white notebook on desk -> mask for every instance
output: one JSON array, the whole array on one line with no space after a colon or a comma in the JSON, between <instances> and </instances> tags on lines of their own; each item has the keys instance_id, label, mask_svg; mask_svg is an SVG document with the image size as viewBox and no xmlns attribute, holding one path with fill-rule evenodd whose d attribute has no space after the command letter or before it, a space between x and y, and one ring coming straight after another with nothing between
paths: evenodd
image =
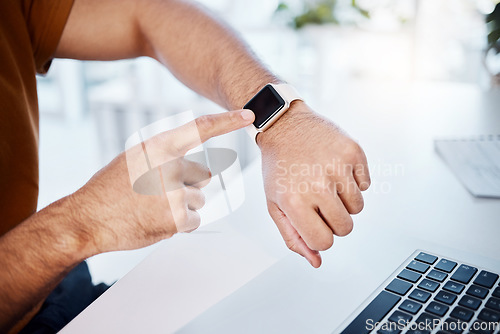
<instances>
[{"instance_id":1,"label":"white notebook on desk","mask_svg":"<svg viewBox=\"0 0 500 334\"><path fill-rule=\"evenodd\" d=\"M479 197L500 198L500 135L490 135L475 138L457 139L444 139L434 140L435 148L437 152L462 183L474 196Z\"/></svg>"}]
</instances>

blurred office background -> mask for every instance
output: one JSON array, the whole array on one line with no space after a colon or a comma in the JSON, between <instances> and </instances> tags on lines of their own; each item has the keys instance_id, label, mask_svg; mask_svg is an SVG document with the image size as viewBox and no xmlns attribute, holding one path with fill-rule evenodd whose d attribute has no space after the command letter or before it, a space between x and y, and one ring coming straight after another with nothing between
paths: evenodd
<instances>
[{"instance_id":1,"label":"blurred office background","mask_svg":"<svg viewBox=\"0 0 500 334\"><path fill-rule=\"evenodd\" d=\"M216 12L238 30L259 56L275 73L296 86L310 104L320 113L323 107L336 108L336 98L348 93L352 97L361 98L374 85L387 85L392 87L417 83L427 83L458 86L478 91L499 90L500 56L486 37L493 24L486 25L486 18L499 1L491 0L256 0L202 0L201 2ZM183 86L165 69L153 60L142 58L112 62L83 62L71 60L54 60L48 76L38 78L40 110L40 208L78 189L98 170L124 149L126 139L140 128L166 116L192 109L196 115L223 111L219 107ZM231 147L237 151L243 166L247 166L258 153L255 146L242 130L211 142L213 146ZM388 99L392 92L387 90Z\"/></svg>"}]
</instances>

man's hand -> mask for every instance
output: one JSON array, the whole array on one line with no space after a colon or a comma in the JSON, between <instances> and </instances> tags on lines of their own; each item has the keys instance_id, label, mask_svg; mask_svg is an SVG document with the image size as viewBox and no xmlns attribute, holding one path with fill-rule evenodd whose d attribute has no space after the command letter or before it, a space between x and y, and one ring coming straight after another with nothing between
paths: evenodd
<instances>
[{"instance_id":1,"label":"man's hand","mask_svg":"<svg viewBox=\"0 0 500 334\"><path fill-rule=\"evenodd\" d=\"M89 182L71 197L78 208L79 220L86 224L93 241L90 246L93 254L116 250L133 249L143 247L169 237L178 232L194 231L200 224L200 217L197 211L203 207L205 200L201 189L210 181L210 171L202 165L183 158L187 151L199 145L212 137L221 135L249 125L254 119L253 112L237 110L215 115L202 116L191 122L173 130L162 133L122 153L107 166L93 177Z\"/></svg>"},{"instance_id":2,"label":"man's hand","mask_svg":"<svg viewBox=\"0 0 500 334\"><path fill-rule=\"evenodd\" d=\"M140 248L169 237L178 232L189 232L199 226L200 218L197 212L204 204L204 198L200 188L209 182L210 174L205 167L183 158L187 151L212 137L236 130L252 123L254 119L253 113L247 110L226 112L222 114L203 116L185 125L154 137L120 155L100 171L83 187L75 193L56 202L35 214L0 238L0 301L0 332L8 332L22 317L35 308L74 266L89 257L102 252ZM143 148L147 151L151 168L146 168L146 173L141 173L144 169ZM147 195L160 189L160 195Z\"/></svg>"},{"instance_id":3,"label":"man's hand","mask_svg":"<svg viewBox=\"0 0 500 334\"><path fill-rule=\"evenodd\" d=\"M333 123L315 114L302 102L294 102L289 111L265 132L258 135L257 140L262 152L264 181L269 213L275 222L288 247L306 258L316 268L321 265L320 252L332 247L334 235L344 236L350 233L353 228L353 221L350 215L359 213L363 207L363 198L361 192L369 188L370 181L366 158L362 149Z\"/></svg>"}]
</instances>

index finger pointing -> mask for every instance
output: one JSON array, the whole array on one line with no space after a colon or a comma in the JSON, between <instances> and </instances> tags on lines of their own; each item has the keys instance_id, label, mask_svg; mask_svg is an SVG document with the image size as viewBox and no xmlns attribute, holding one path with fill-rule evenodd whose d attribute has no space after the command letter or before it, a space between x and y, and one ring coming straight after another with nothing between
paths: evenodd
<instances>
[{"instance_id":1,"label":"index finger pointing","mask_svg":"<svg viewBox=\"0 0 500 334\"><path fill-rule=\"evenodd\" d=\"M211 138L231 132L252 124L254 120L255 116L252 111L244 109L240 110L230 111L218 114L206 115L200 117L182 126L170 131L169 137L173 140L172 145L175 147L177 152L184 154L191 149L200 145Z\"/></svg>"}]
</instances>

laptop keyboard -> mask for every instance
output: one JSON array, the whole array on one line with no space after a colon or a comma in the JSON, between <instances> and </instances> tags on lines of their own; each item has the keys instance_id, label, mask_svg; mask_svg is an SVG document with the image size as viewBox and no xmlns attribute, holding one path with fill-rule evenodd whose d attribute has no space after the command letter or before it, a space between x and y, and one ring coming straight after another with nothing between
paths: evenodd
<instances>
[{"instance_id":1,"label":"laptop keyboard","mask_svg":"<svg viewBox=\"0 0 500 334\"><path fill-rule=\"evenodd\" d=\"M389 283L384 286L382 291L373 299L341 333L346 334L366 334L370 333L385 334L401 333L414 334L454 334L459 333L500 334L500 274L424 252L416 252L409 261L402 264Z\"/></svg>"}]
</instances>

